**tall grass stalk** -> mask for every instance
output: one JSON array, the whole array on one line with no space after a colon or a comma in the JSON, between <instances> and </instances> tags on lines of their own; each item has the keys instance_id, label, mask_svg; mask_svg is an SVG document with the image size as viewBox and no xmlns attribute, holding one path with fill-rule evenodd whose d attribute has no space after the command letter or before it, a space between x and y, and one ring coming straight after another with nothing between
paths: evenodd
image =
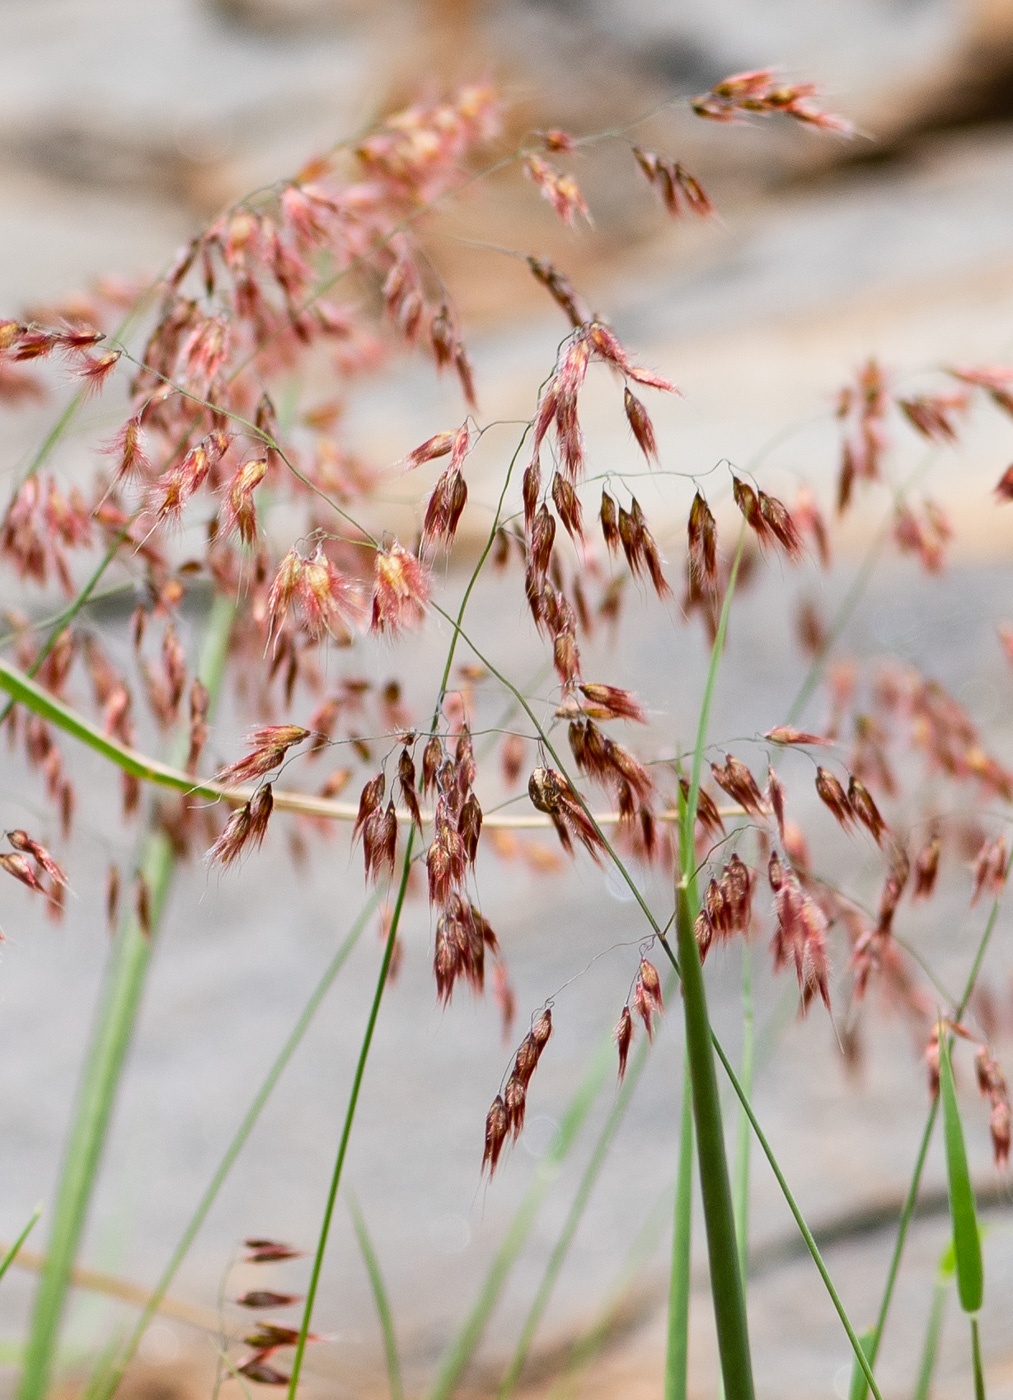
<instances>
[{"instance_id":1,"label":"tall grass stalk","mask_svg":"<svg viewBox=\"0 0 1013 1400\"><path fill-rule=\"evenodd\" d=\"M412 850L414 832L412 828L407 840L399 886L380 968L353 1080L330 1184L324 1210L292 1366L288 1392L289 1400L293 1400L296 1394L333 1215L367 1062L392 959L411 868Z\"/></svg>"},{"instance_id":2,"label":"tall grass stalk","mask_svg":"<svg viewBox=\"0 0 1013 1400\"><path fill-rule=\"evenodd\" d=\"M749 1248L749 1211L751 1131L748 1118L740 1104L733 1188L733 1198L740 1271L745 1289L747 1279ZM742 948L742 985L743 1041L740 1074L740 1082L747 1097L752 1098L754 1065L754 1016L752 986L752 957L749 942L744 942Z\"/></svg>"},{"instance_id":3,"label":"tall grass stalk","mask_svg":"<svg viewBox=\"0 0 1013 1400\"><path fill-rule=\"evenodd\" d=\"M710 1266L710 1280L724 1389L727 1400L752 1400L754 1392L743 1283L739 1268L734 1215L725 1149L723 1123L713 1055L711 1030L699 950L693 926L698 910L695 874L695 834L697 806L710 714L745 537L743 523L724 596L701 703L688 794L680 803L679 856L680 873L676 891L676 925L679 969L682 981L687 1063L691 1085L701 1189Z\"/></svg>"},{"instance_id":4,"label":"tall grass stalk","mask_svg":"<svg viewBox=\"0 0 1013 1400\"><path fill-rule=\"evenodd\" d=\"M143 841L137 868L149 892L150 930L143 929L133 909L122 918L107 964L105 982L80 1087L58 1187L44 1270L35 1302L17 1400L42 1400L47 1391L71 1273L83 1232L117 1092L136 1021L153 944L167 900L177 860L167 834L152 827ZM198 672L211 697L216 696L221 686L234 608L229 599L219 598L213 603ZM188 736L177 740L178 762L184 762L189 743Z\"/></svg>"},{"instance_id":5,"label":"tall grass stalk","mask_svg":"<svg viewBox=\"0 0 1013 1400\"><path fill-rule=\"evenodd\" d=\"M923 1174L939 1110L938 1096L931 1103L920 1141L911 1178L899 1218L897 1233L877 1314L873 1338L869 1350L869 1362L875 1365L890 1309L910 1226L913 1219ZM964 985L960 1001L954 1010L954 1019L960 1022L970 1001L997 923L1001 902L997 897L992 904ZM1011 856L1011 863L1006 866L1006 874L1008 878L1013 860Z\"/></svg>"},{"instance_id":6,"label":"tall grass stalk","mask_svg":"<svg viewBox=\"0 0 1013 1400\"><path fill-rule=\"evenodd\" d=\"M688 1400L689 1335L693 1177L693 1117L692 1086L687 1063L684 1075L682 1108L680 1118L678 1171L675 1188L672 1250L669 1282L664 1400Z\"/></svg>"},{"instance_id":7,"label":"tall grass stalk","mask_svg":"<svg viewBox=\"0 0 1013 1400\"><path fill-rule=\"evenodd\" d=\"M541 1281L534 1295L515 1350L498 1390L498 1400L507 1400L514 1392L549 1300L593 1191L631 1101L650 1050L650 1041L643 1041L638 1048L582 1174L565 1221L551 1253ZM612 1037L602 1049L612 1051ZM665 990L666 997L675 989L671 983Z\"/></svg>"},{"instance_id":8,"label":"tall grass stalk","mask_svg":"<svg viewBox=\"0 0 1013 1400\"><path fill-rule=\"evenodd\" d=\"M134 1328L120 1352L109 1365L98 1367L90 1382L84 1400L111 1400L147 1328L157 1312L179 1268L189 1251L225 1181L257 1122L262 1111L323 1001L375 912L380 896L375 892L369 898L324 971L239 1124L157 1283L147 1300Z\"/></svg>"},{"instance_id":9,"label":"tall grass stalk","mask_svg":"<svg viewBox=\"0 0 1013 1400\"><path fill-rule=\"evenodd\" d=\"M0 1281L17 1258L27 1238L42 1215L43 1208L41 1204L35 1208L26 1224L6 1252L0 1262Z\"/></svg>"},{"instance_id":10,"label":"tall grass stalk","mask_svg":"<svg viewBox=\"0 0 1013 1400\"><path fill-rule=\"evenodd\" d=\"M427 1394L427 1400L450 1400L476 1352L514 1265L534 1225L541 1207L614 1067L614 1045L610 1037L599 1045L577 1090L560 1120L557 1132L503 1238L467 1317L442 1357L436 1377Z\"/></svg>"},{"instance_id":11,"label":"tall grass stalk","mask_svg":"<svg viewBox=\"0 0 1013 1400\"><path fill-rule=\"evenodd\" d=\"M348 1206L356 1236L367 1272L381 1327L391 1400L403 1400L403 1386L400 1361L392 1311L381 1268L361 1210L355 1196L349 1193Z\"/></svg>"}]
</instances>

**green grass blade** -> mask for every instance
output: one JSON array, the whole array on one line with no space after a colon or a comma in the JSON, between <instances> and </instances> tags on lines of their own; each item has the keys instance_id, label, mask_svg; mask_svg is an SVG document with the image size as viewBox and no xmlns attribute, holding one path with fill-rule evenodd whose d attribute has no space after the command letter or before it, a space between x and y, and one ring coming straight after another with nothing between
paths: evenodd
<instances>
[{"instance_id":1,"label":"green grass blade","mask_svg":"<svg viewBox=\"0 0 1013 1400\"><path fill-rule=\"evenodd\" d=\"M41 1203L36 1207L31 1216L19 1235L7 1251L0 1264L0 1280L1 1280L15 1260L28 1236L41 1216L43 1208Z\"/></svg>"},{"instance_id":2,"label":"green grass blade","mask_svg":"<svg viewBox=\"0 0 1013 1400\"><path fill-rule=\"evenodd\" d=\"M124 917L110 955L100 1008L88 1053L61 1174L43 1275L36 1297L17 1400L42 1400L46 1394L72 1269L83 1232L105 1142L115 1098L138 1012L153 940L132 911ZM151 930L157 930L164 910L177 859L166 833L153 829L144 840L139 865L149 891ZM199 673L212 698L221 686L233 609L231 601L218 597L213 605ZM182 758L189 746L188 734L179 739Z\"/></svg>"},{"instance_id":3,"label":"green grass blade","mask_svg":"<svg viewBox=\"0 0 1013 1400\"><path fill-rule=\"evenodd\" d=\"M955 1260L951 1245L945 1250L939 1265L919 1368L912 1400L929 1400L931 1386L937 1360L947 1297L955 1269Z\"/></svg>"},{"instance_id":4,"label":"green grass blade","mask_svg":"<svg viewBox=\"0 0 1013 1400\"><path fill-rule=\"evenodd\" d=\"M975 1389L975 1400L986 1400L986 1394L978 1321L977 1316L971 1316L970 1320L972 1351L973 1370Z\"/></svg>"},{"instance_id":5,"label":"green grass blade","mask_svg":"<svg viewBox=\"0 0 1013 1400\"><path fill-rule=\"evenodd\" d=\"M748 1118L740 1104L733 1188L733 1200L740 1269L744 1289L747 1285L749 1242L749 1206L751 1130ZM747 1097L752 1097L754 1061L754 1013L752 991L752 953L748 942L742 941L742 983L743 1041L740 1082Z\"/></svg>"},{"instance_id":6,"label":"green grass blade","mask_svg":"<svg viewBox=\"0 0 1013 1400\"><path fill-rule=\"evenodd\" d=\"M143 1310L121 1353L108 1364L97 1368L90 1381L85 1400L111 1400L128 1365L180 1267L270 1096L299 1045L324 998L347 960L379 903L379 894L374 892L363 908L322 975L251 1102Z\"/></svg>"},{"instance_id":7,"label":"green grass blade","mask_svg":"<svg viewBox=\"0 0 1013 1400\"><path fill-rule=\"evenodd\" d=\"M689 1327L693 1160L693 1125L692 1086L687 1063L684 1081L679 1146L679 1164L674 1196L674 1224L668 1307L667 1343L665 1375L665 1400L687 1400L688 1390Z\"/></svg>"},{"instance_id":8,"label":"green grass blade","mask_svg":"<svg viewBox=\"0 0 1013 1400\"><path fill-rule=\"evenodd\" d=\"M560 1170L615 1064L615 1047L611 1036L600 1044L582 1081L561 1119L556 1136L512 1221L491 1265L470 1313L446 1352L435 1380L428 1394L428 1400L448 1400L456 1389L479 1344L514 1264L532 1228L549 1189ZM636 1065L632 1063L626 1082L633 1080Z\"/></svg>"},{"instance_id":9,"label":"green grass blade","mask_svg":"<svg viewBox=\"0 0 1013 1400\"><path fill-rule=\"evenodd\" d=\"M678 890L677 925L679 958L682 971L687 1053L691 1081L699 1166L710 1267L710 1282L726 1400L753 1400L754 1392L743 1284L739 1268L737 1244L710 1027L701 964L694 931L688 888L681 882Z\"/></svg>"},{"instance_id":10,"label":"green grass blade","mask_svg":"<svg viewBox=\"0 0 1013 1400\"><path fill-rule=\"evenodd\" d=\"M854 1355L861 1366L876 1400L884 1400L873 1375L872 1362L867 1358L841 1299L834 1285L815 1240L792 1192L770 1144L726 1054L717 1038L713 1036L712 1041L715 1052L732 1087L749 1119L751 1127L793 1217L851 1344Z\"/></svg>"},{"instance_id":11,"label":"green grass blade","mask_svg":"<svg viewBox=\"0 0 1013 1400\"><path fill-rule=\"evenodd\" d=\"M356 1199L348 1193L348 1206L356 1236L368 1275L382 1331L391 1400L403 1400L403 1387L400 1362L392 1313L381 1269L360 1208Z\"/></svg>"},{"instance_id":12,"label":"green grass blade","mask_svg":"<svg viewBox=\"0 0 1013 1400\"><path fill-rule=\"evenodd\" d=\"M984 1279L979 1229L952 1069L948 1037L941 1034L939 1043L940 1055L940 1091L950 1207L956 1265L958 1297L965 1312L976 1313L982 1305Z\"/></svg>"},{"instance_id":13,"label":"green grass blade","mask_svg":"<svg viewBox=\"0 0 1013 1400\"><path fill-rule=\"evenodd\" d=\"M607 1345L624 1319L628 1322L632 1320L629 1309L631 1288L643 1279L644 1270L672 1213L672 1203L675 1187L674 1182L658 1196L637 1232L615 1279L591 1324L572 1344L559 1381L550 1394L550 1400L571 1400L577 1386L580 1373Z\"/></svg>"},{"instance_id":14,"label":"green grass blade","mask_svg":"<svg viewBox=\"0 0 1013 1400\"><path fill-rule=\"evenodd\" d=\"M682 873L676 892L676 923L679 969L682 978L686 1044L710 1270L710 1281L726 1400L751 1400L754 1394L743 1281L740 1267L710 1024L700 958L693 927L698 905L695 876L695 829L699 791L710 716L745 539L745 525L743 521L720 613L699 713L688 794L680 803L679 858Z\"/></svg>"},{"instance_id":15,"label":"green grass blade","mask_svg":"<svg viewBox=\"0 0 1013 1400\"><path fill-rule=\"evenodd\" d=\"M636 1053L582 1175L562 1229L550 1257L526 1318L513 1356L498 1389L498 1400L507 1400L515 1389L546 1307L591 1195L629 1105L650 1047L649 1041L642 1041ZM613 1061L614 1047L611 1036L601 1053L607 1065ZM674 989L670 986L665 989L665 997Z\"/></svg>"},{"instance_id":16,"label":"green grass blade","mask_svg":"<svg viewBox=\"0 0 1013 1400\"><path fill-rule=\"evenodd\" d=\"M868 1392L868 1384L865 1373L856 1354L853 1360L851 1379L849 1389L849 1400L863 1400ZM859 1341L863 1356L869 1361L871 1347L875 1336L875 1327L870 1327L859 1335Z\"/></svg>"}]
</instances>

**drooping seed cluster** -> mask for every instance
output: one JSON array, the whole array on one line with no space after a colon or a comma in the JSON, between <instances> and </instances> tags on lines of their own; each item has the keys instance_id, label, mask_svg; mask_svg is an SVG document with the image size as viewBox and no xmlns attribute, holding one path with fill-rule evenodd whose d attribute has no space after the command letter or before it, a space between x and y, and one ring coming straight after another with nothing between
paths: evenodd
<instances>
[{"instance_id":1,"label":"drooping seed cluster","mask_svg":"<svg viewBox=\"0 0 1013 1400\"><path fill-rule=\"evenodd\" d=\"M473 417L429 436L400 460L406 474L437 463L412 527L385 534L374 524L381 477L344 438L344 399L390 345L421 348L475 411L475 382L457 316L422 242L423 208L468 177L474 155L497 128L497 103L484 87L394 115L350 150L334 150L263 194L234 206L187 246L159 285L139 355L106 334L128 297L110 287L76 310L0 323L0 396L14 402L41 393L46 366L68 369L75 385L97 393L133 365L123 424L103 450L104 474L90 493L45 470L21 482L0 523L0 557L33 587L56 582L72 597L100 548L127 568L138 589L131 662L115 664L91 627L77 619L40 647L28 616L11 617L18 660L49 693L70 705L78 666L105 737L131 750L145 731L140 709L189 740L185 771L196 780L209 743L209 695L188 659L181 607L194 578L240 603L230 643L242 700L259 717L245 756L215 763L220 787L257 786L226 820L184 797L158 802L154 816L180 854L200 838L211 862L228 868L264 840L283 776L342 745L342 761L319 784L325 800L362 783L354 824L368 881L396 880L408 825L424 849L437 999L449 1004L459 979L481 994L489 968L507 1029L514 1001L498 940L479 900L475 867L484 826L471 675L459 665L460 692L441 689L437 719L419 733L396 678L384 684L333 671L366 630L387 646L426 623L439 581L438 554L452 550L469 504L469 458L489 430ZM581 394L601 374L648 469L662 462L664 444L646 390L678 393L672 381L640 365L553 262L530 255L526 266L570 326L536 401L520 491L512 481L489 538L489 561L505 575L520 561L525 605L556 675L543 712L566 724L572 773L545 731L521 719L498 745L505 782L549 821L565 854L605 864L615 851L674 875L676 818L691 786L672 756L686 746L667 733L642 757L611 726L647 722L646 709L623 684L585 681L581 647L598 625L615 628L627 593L653 591L666 615L699 616L712 640L733 572L740 592L769 560L831 567L831 525L805 485L788 504L739 467L690 487L681 599L672 595L665 559L677 546L654 530L618 463L596 462L580 421ZM930 898L943 868L963 869L969 904L1001 894L1008 873L1007 834L995 804L1013 801L1013 772L986 747L967 710L933 679L908 668L884 668L864 691L856 666L838 660L827 665L828 715L819 732L779 723L754 740L770 761L763 789L755 761L726 751L697 795L694 843L704 893L694 930L704 959L766 920L774 968L794 968L803 1012L815 997L831 1005L830 940L846 939L854 1013L874 987L924 1029L937 1012L894 928L904 902ZM870 358L836 399L841 442L837 516L885 477L894 428L944 449L956 443L976 396L1013 417L1013 368L949 367L943 389L898 394L894 376ZM793 813L793 784L775 769L785 749L830 749L813 782L822 807L877 863L878 899L860 904L818 871ZM717 122L778 113L831 131L849 128L818 105L814 88L761 71L732 75L692 104L697 115ZM551 1009L538 1014L488 1115L483 1166L494 1172L506 1141L522 1132L529 1084L553 1027ZM563 131L542 132L515 159L565 224L590 216L566 159L579 143ZM943 567L952 526L937 503L899 491L891 504L893 545L935 573ZM53 723L16 706L8 724L69 829L75 802ZM672 215L712 213L707 193L680 161L634 146L634 162ZM58 912L66 882L46 848L21 831L9 833L2 868ZM663 1008L660 979L644 945L614 1034L623 1075L638 1019L650 1038ZM1009 1152L1006 1080L981 1041L979 1081L991 1103L996 1158ZM248 1379L282 1383L270 1359L293 1330L266 1323L247 1339L254 1352L239 1369ZM900 804L912 755L925 761L924 801L918 826L905 833ZM324 361L334 397L291 404L289 386ZM834 635L803 601L802 644L823 665ZM132 908L142 932L151 932L151 891L135 879ZM944 816L946 784L962 784L972 817ZM140 780L124 774L124 810L139 809ZM113 921L124 882L113 865L106 896ZM1013 466L996 485L999 502L1013 500ZM743 543L727 549L726 504ZM294 856L316 816L292 833Z\"/></svg>"}]
</instances>

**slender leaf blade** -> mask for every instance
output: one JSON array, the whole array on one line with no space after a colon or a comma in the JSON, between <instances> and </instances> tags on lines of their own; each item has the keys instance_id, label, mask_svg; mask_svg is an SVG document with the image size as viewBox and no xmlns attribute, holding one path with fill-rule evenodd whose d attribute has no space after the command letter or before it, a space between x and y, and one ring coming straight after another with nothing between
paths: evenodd
<instances>
[{"instance_id":1,"label":"slender leaf blade","mask_svg":"<svg viewBox=\"0 0 1013 1400\"><path fill-rule=\"evenodd\" d=\"M956 1264L958 1296L965 1313L976 1313L982 1305L984 1280L981 1247L973 1189L971 1183L947 1037L940 1036L940 1087L950 1208Z\"/></svg>"}]
</instances>

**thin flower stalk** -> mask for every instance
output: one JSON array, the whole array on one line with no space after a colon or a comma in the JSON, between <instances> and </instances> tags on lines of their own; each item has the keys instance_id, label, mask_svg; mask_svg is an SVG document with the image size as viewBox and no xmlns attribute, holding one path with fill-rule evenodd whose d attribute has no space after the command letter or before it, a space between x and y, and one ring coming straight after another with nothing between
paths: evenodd
<instances>
[{"instance_id":1,"label":"thin flower stalk","mask_svg":"<svg viewBox=\"0 0 1013 1400\"><path fill-rule=\"evenodd\" d=\"M414 830L409 830L397 895L375 989L353 1079L331 1180L322 1217L318 1241L293 1358L288 1391L289 1400L295 1400L327 1243L360 1093L381 1003L389 974L409 877Z\"/></svg>"}]
</instances>

